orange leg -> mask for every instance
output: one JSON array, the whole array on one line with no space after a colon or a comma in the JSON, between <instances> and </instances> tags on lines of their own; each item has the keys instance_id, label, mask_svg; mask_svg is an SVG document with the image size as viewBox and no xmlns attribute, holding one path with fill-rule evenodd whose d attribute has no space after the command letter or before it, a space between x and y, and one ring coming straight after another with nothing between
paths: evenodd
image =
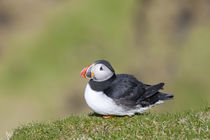
<instances>
[{"instance_id":1,"label":"orange leg","mask_svg":"<svg viewBox=\"0 0 210 140\"><path fill-rule=\"evenodd\" d=\"M107 115L103 116L103 118L108 119L106 118L110 118L114 117L110 115Z\"/></svg>"}]
</instances>

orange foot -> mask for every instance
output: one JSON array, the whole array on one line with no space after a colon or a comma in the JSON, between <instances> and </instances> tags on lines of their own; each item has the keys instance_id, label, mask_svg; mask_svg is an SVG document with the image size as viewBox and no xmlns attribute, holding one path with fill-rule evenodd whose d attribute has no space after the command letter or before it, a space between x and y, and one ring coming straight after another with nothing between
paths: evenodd
<instances>
[{"instance_id":1,"label":"orange foot","mask_svg":"<svg viewBox=\"0 0 210 140\"><path fill-rule=\"evenodd\" d=\"M114 117L110 115L107 115L103 116L103 118L108 119L106 118L110 118Z\"/></svg>"}]
</instances>

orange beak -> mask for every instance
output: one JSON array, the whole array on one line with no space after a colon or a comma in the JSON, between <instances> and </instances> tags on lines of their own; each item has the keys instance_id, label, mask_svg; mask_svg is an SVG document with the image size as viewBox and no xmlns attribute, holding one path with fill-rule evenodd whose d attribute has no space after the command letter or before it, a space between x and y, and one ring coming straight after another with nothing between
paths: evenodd
<instances>
[{"instance_id":1,"label":"orange beak","mask_svg":"<svg viewBox=\"0 0 210 140\"><path fill-rule=\"evenodd\" d=\"M80 76L82 76L87 79L87 78L91 78L88 76L87 75L87 71L89 72L91 70L88 70L92 65L88 65L87 67L83 68L80 74ZM89 75L89 74L88 73L88 75Z\"/></svg>"}]
</instances>

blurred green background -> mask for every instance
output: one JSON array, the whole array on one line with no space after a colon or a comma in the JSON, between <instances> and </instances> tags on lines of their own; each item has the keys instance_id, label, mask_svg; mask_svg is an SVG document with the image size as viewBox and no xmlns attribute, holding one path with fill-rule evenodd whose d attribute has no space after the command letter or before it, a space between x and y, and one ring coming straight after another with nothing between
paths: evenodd
<instances>
[{"instance_id":1,"label":"blurred green background","mask_svg":"<svg viewBox=\"0 0 210 140\"><path fill-rule=\"evenodd\" d=\"M0 1L0 136L21 124L32 121L41 121L61 118L73 114L77 114L90 112L83 97L84 89L88 81L79 76L81 69L86 66L99 59L106 59L111 62L117 73L127 73L135 75L140 80L149 84L154 84L160 82L166 82L164 91L175 95L175 100L166 102L158 107L152 109L152 111L159 112L177 112L192 108L195 109L208 104L210 100L210 7L210 0L180 0L176 1L158 0L87 0L83 1L79 0L40 0L32 1L24 0L20 1L6 0Z\"/></svg>"}]
</instances>

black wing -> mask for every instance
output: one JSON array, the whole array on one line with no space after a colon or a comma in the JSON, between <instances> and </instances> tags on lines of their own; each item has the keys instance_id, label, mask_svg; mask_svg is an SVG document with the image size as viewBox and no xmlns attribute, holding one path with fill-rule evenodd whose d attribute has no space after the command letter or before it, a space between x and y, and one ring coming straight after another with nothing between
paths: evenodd
<instances>
[{"instance_id":1,"label":"black wing","mask_svg":"<svg viewBox=\"0 0 210 140\"><path fill-rule=\"evenodd\" d=\"M147 106L155 103L160 100L165 100L167 94L164 94L157 91L161 89L162 89L164 85L164 83L160 83L156 85L148 85L144 84L136 79L134 76L125 74L119 74L109 87L104 90L104 93L108 96L114 99L117 103L122 104L123 104L126 106L134 106L138 104L140 104L143 106Z\"/></svg>"},{"instance_id":2,"label":"black wing","mask_svg":"<svg viewBox=\"0 0 210 140\"><path fill-rule=\"evenodd\" d=\"M118 74L115 80L111 83L109 87L104 90L104 93L108 96L112 98L117 99L125 98L129 100L130 99L138 99L141 95L141 94L145 92L145 85L137 80L134 76L125 74Z\"/></svg>"}]
</instances>

